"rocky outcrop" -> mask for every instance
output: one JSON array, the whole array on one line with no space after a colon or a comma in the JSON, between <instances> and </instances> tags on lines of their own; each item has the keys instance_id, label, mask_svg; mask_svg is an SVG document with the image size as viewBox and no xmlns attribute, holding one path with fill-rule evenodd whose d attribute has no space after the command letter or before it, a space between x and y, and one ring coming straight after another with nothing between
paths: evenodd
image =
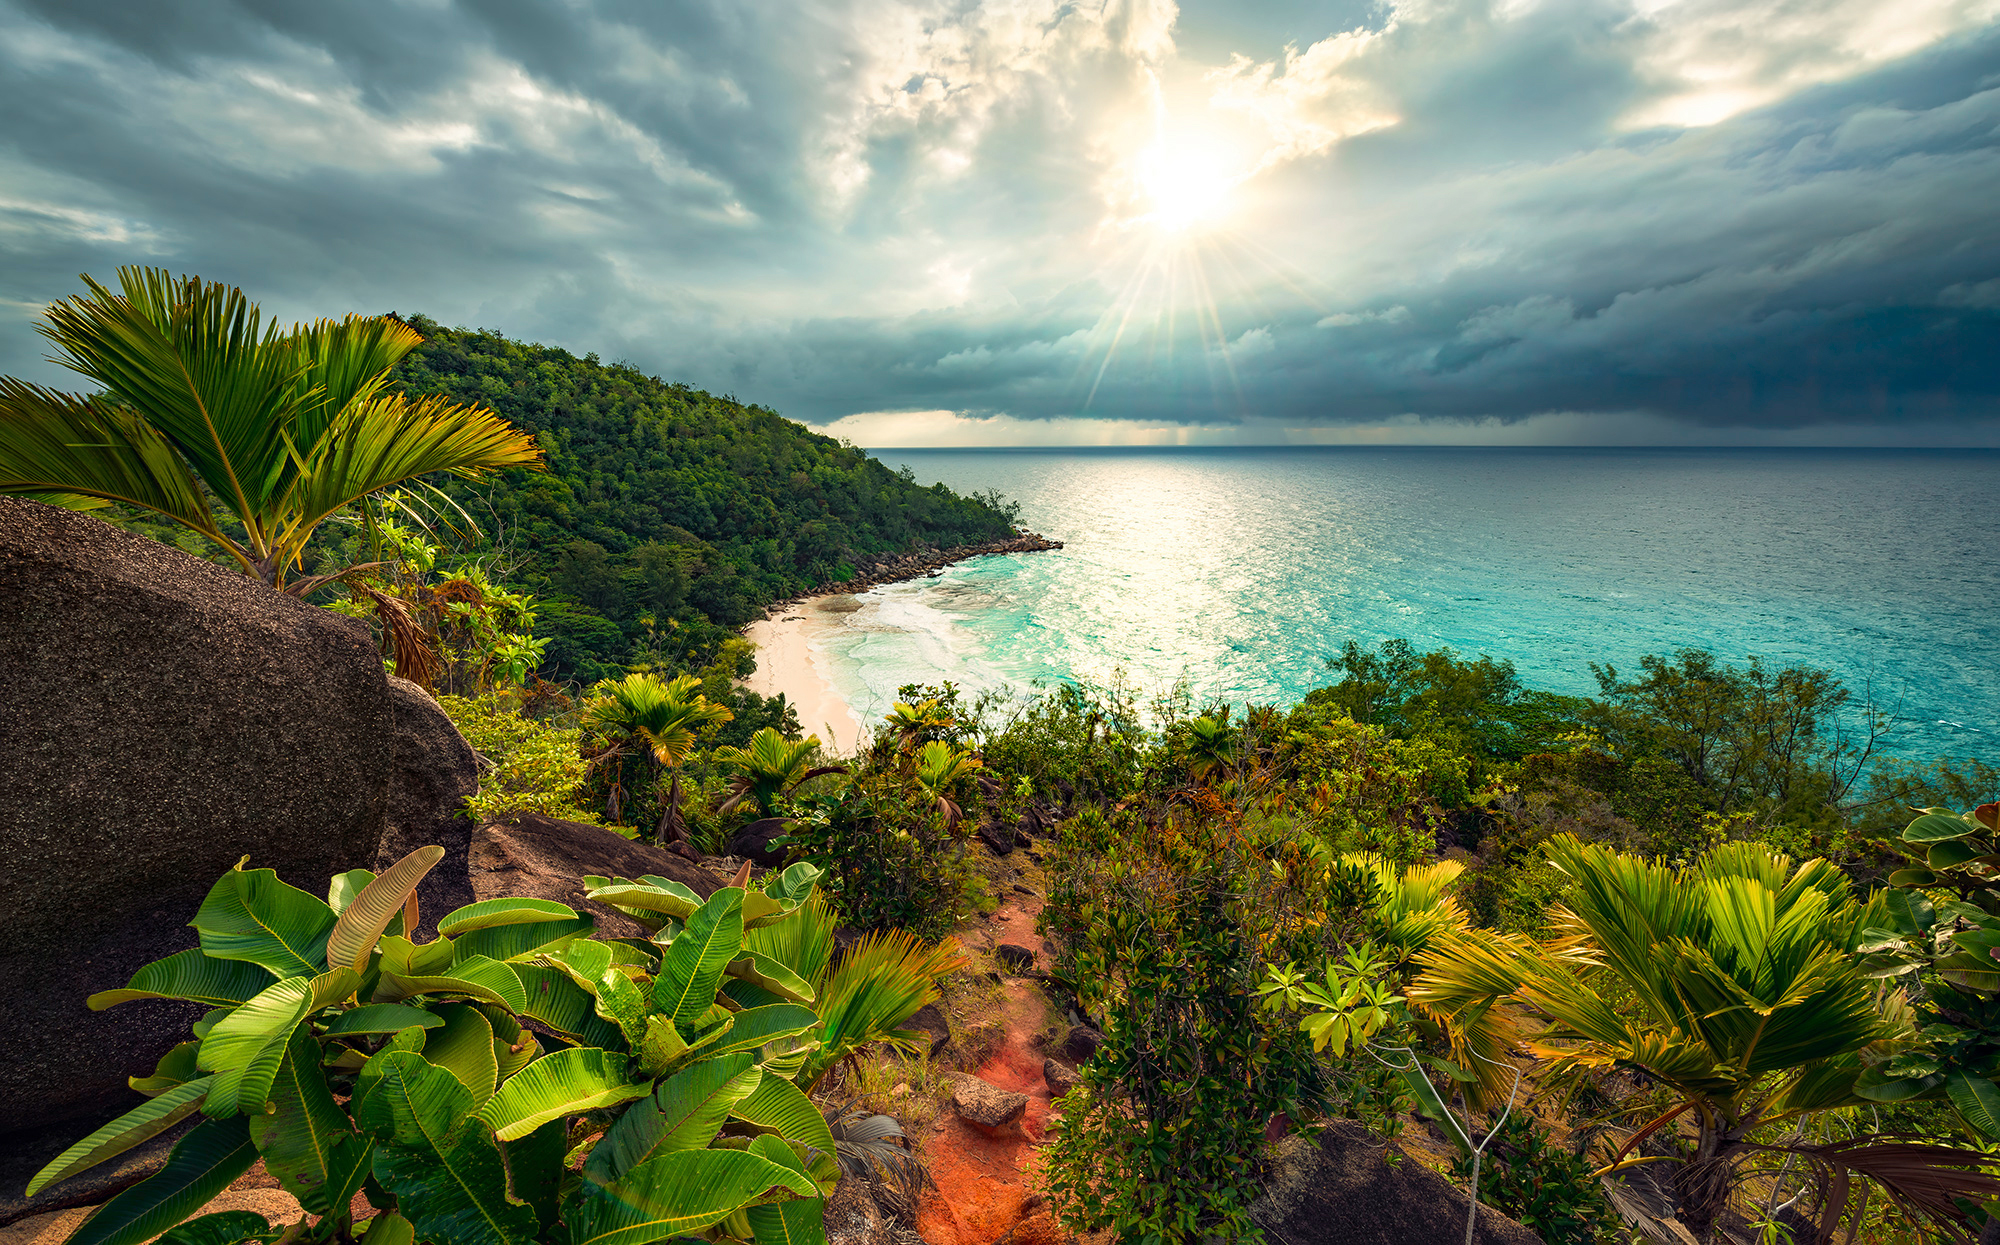
<instances>
[{"instance_id":1,"label":"rocky outcrop","mask_svg":"<svg viewBox=\"0 0 2000 1245\"><path fill-rule=\"evenodd\" d=\"M477 788L482 761L427 692L412 682L392 676L387 682L396 738L384 811L384 826L374 866L378 873L420 846L441 845L447 854L419 884L419 937L425 941L435 936L437 919L475 900L468 876L468 854L474 826L461 810Z\"/></svg>"},{"instance_id":2,"label":"rocky outcrop","mask_svg":"<svg viewBox=\"0 0 2000 1245\"><path fill-rule=\"evenodd\" d=\"M1023 532L1010 539L981 544L854 559L858 574L850 580L823 583L807 591L803 596L818 596L841 593L859 593L880 584L903 581L934 575L950 565L979 556L1061 550L1064 542L1049 540L1037 534Z\"/></svg>"},{"instance_id":3,"label":"rocky outcrop","mask_svg":"<svg viewBox=\"0 0 2000 1245\"><path fill-rule=\"evenodd\" d=\"M792 819L775 817L760 819L747 824L732 837L728 845L727 855L749 860L761 867L772 868L784 863L787 852L784 846L773 846L773 841L786 833Z\"/></svg>"},{"instance_id":4,"label":"rocky outcrop","mask_svg":"<svg viewBox=\"0 0 2000 1245\"><path fill-rule=\"evenodd\" d=\"M1076 1025L1069 1030L1059 1048L1062 1054L1071 1062L1081 1064L1093 1056L1104 1040L1104 1035L1094 1027L1087 1025Z\"/></svg>"},{"instance_id":5,"label":"rocky outcrop","mask_svg":"<svg viewBox=\"0 0 2000 1245\"><path fill-rule=\"evenodd\" d=\"M504 823L487 823L473 833L469 854L469 886L475 898L529 897L553 900L596 917L600 933L608 937L644 937L650 932L633 918L585 899L581 879L587 875L636 878L649 873L679 882L705 897L721 887L724 880L668 851L629 840L605 828L533 814L521 814Z\"/></svg>"},{"instance_id":6,"label":"rocky outcrop","mask_svg":"<svg viewBox=\"0 0 2000 1245\"><path fill-rule=\"evenodd\" d=\"M1384 1144L1355 1123L1340 1121L1330 1124L1315 1142L1295 1136L1280 1141L1274 1149L1262 1197L1251 1207L1251 1217L1274 1238L1292 1245L1462 1245L1470 1206L1467 1196L1437 1173L1413 1161L1385 1162ZM1482 1205L1475 1224L1474 1245L1542 1245L1539 1235Z\"/></svg>"},{"instance_id":7,"label":"rocky outcrop","mask_svg":"<svg viewBox=\"0 0 2000 1245\"><path fill-rule=\"evenodd\" d=\"M904 1028L922 1033L928 1040L928 1055L935 1057L950 1041L952 1036L949 1024L942 1011L935 1003L927 1003L903 1023Z\"/></svg>"},{"instance_id":8,"label":"rocky outcrop","mask_svg":"<svg viewBox=\"0 0 2000 1245\"><path fill-rule=\"evenodd\" d=\"M186 924L215 880L244 855L312 891L332 873L375 862L396 743L395 716L381 663L366 627L152 540L129 535L87 515L0 496L0 664L9 685L0 705L0 893L1 997L0 1128L36 1130L0 1135L0 1193L13 1198L36 1167L107 1117L137 1102L124 1078L146 1073L200 1012L195 1006L142 1001L95 1014L84 1006L88 993L122 985L137 967L197 942ZM54 1204L46 1195L33 1208L0 1203L0 1219Z\"/></svg>"}]
</instances>

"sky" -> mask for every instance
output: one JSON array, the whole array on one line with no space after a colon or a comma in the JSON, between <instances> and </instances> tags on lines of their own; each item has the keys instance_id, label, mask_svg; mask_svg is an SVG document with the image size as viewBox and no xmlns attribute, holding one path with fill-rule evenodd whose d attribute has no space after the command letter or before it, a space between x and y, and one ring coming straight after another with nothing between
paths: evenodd
<instances>
[{"instance_id":1,"label":"sky","mask_svg":"<svg viewBox=\"0 0 2000 1245\"><path fill-rule=\"evenodd\" d=\"M548 0L0 0L0 372L65 387L33 329L42 307L137 263L233 283L285 320L395 310L569 348L765 406L863 445L1378 442L1414 443L2000 445L2000 0L1327 0L1323 3L1048 0Z\"/></svg>"}]
</instances>

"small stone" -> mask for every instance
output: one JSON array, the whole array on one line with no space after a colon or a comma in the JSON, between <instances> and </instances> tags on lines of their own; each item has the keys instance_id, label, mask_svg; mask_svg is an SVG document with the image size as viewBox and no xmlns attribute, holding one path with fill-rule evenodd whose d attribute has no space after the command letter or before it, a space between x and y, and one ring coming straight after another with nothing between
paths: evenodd
<instances>
[{"instance_id":1,"label":"small stone","mask_svg":"<svg viewBox=\"0 0 2000 1245\"><path fill-rule=\"evenodd\" d=\"M1010 943L1001 943L997 949L997 954L1003 965L1018 970L1026 970L1033 967L1036 959L1035 952L1029 948Z\"/></svg>"},{"instance_id":2,"label":"small stone","mask_svg":"<svg viewBox=\"0 0 2000 1245\"><path fill-rule=\"evenodd\" d=\"M1051 1058L1044 1061L1043 1074L1053 1099L1066 1095L1077 1082L1077 1070L1073 1067L1055 1059Z\"/></svg>"},{"instance_id":3,"label":"small stone","mask_svg":"<svg viewBox=\"0 0 2000 1245\"><path fill-rule=\"evenodd\" d=\"M888 1096L899 1099L910 1096L914 1091L906 1081L891 1088Z\"/></svg>"},{"instance_id":4,"label":"small stone","mask_svg":"<svg viewBox=\"0 0 2000 1245\"><path fill-rule=\"evenodd\" d=\"M1086 1061L1095 1053L1104 1040L1104 1035L1093 1027L1086 1025L1077 1025L1071 1029L1065 1038L1061 1049L1064 1055L1074 1062L1079 1063Z\"/></svg>"},{"instance_id":5,"label":"small stone","mask_svg":"<svg viewBox=\"0 0 2000 1245\"><path fill-rule=\"evenodd\" d=\"M1028 1102L1027 1095L1002 1089L976 1076L955 1072L945 1074L943 1079L951 1087L953 1111L968 1124L989 1136L1025 1136L1021 1126Z\"/></svg>"}]
</instances>

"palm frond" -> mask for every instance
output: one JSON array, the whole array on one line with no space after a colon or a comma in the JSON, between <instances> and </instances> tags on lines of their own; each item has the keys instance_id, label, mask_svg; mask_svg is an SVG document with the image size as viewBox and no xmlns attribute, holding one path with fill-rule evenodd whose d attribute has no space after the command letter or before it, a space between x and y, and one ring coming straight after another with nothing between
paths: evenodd
<instances>
[{"instance_id":1,"label":"palm frond","mask_svg":"<svg viewBox=\"0 0 2000 1245\"><path fill-rule=\"evenodd\" d=\"M847 949L819 996L821 1046L811 1054L799 1076L799 1083L808 1088L849 1053L873 1041L884 1040L905 1050L914 1049L915 1038L898 1033L897 1027L925 1005L938 999L937 979L963 966L965 960L956 943L948 940L936 945L927 944L908 931L890 930L866 934Z\"/></svg>"}]
</instances>

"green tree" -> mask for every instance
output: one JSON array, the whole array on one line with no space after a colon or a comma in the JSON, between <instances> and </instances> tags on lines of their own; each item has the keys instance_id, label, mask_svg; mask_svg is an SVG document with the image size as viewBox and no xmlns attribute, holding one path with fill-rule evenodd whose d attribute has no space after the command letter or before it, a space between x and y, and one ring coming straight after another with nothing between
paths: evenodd
<instances>
[{"instance_id":1,"label":"green tree","mask_svg":"<svg viewBox=\"0 0 2000 1245\"><path fill-rule=\"evenodd\" d=\"M1703 1240L1713 1239L1751 1160L1795 1155L1827 1175L1818 1239L1827 1242L1848 1206L1849 1180L1873 1182L1909 1211L1956 1230L1965 1217L1953 1198L1986 1201L2000 1195L2000 1161L1973 1151L1872 1140L1814 1146L1778 1137L1775 1125L1866 1102L1856 1091L1864 1057L1915 1037L1909 1011L1863 974L1857 953L1867 929L1885 920L1881 904L1855 898L1844 875L1825 859L1798 864L1755 843L1726 843L1688 869L1675 869L1561 835L1548 844L1549 857L1574 881L1568 905L1550 907L1548 941L1471 930L1421 958L1424 970L1408 989L1409 997L1440 1015L1481 1014L1508 996L1547 1019L1549 1028L1527 1047L1559 1070L1621 1067L1640 1070L1674 1091L1679 1103L1632 1135L1600 1175L1648 1162L1676 1161L1672 1180L1686 1225ZM1631 1155L1638 1143L1684 1115L1696 1126L1693 1153L1680 1160Z\"/></svg>"},{"instance_id":2,"label":"green tree","mask_svg":"<svg viewBox=\"0 0 2000 1245\"><path fill-rule=\"evenodd\" d=\"M437 472L472 478L502 467L539 467L542 454L533 441L489 410L435 396L412 399L388 387L389 370L424 339L394 318L350 316L281 331L238 289L154 268L120 268L118 294L85 276L90 294L49 306L40 331L58 347L57 361L102 386L100 394L80 395L51 391L7 376L0 381L0 490L87 508L116 503L159 515L212 540L246 571L271 586L302 595L330 577L288 581L317 525L355 502Z\"/></svg>"},{"instance_id":3,"label":"green tree","mask_svg":"<svg viewBox=\"0 0 2000 1245\"><path fill-rule=\"evenodd\" d=\"M701 679L689 674L667 681L648 673L633 673L623 679L599 685L584 711L585 724L610 746L598 756L607 760L630 744L642 747L658 769L670 775L670 788L654 835L661 845L680 839L685 831L680 812L682 768L693 753L703 729L729 721L734 715L725 707L711 703L701 692ZM616 821L616 805L607 814Z\"/></svg>"},{"instance_id":4,"label":"green tree","mask_svg":"<svg viewBox=\"0 0 2000 1245\"><path fill-rule=\"evenodd\" d=\"M802 740L787 740L778 730L767 727L758 731L744 748L726 747L715 750L714 760L733 772L730 797L719 807L725 813L747 803L763 817L777 816L781 798L801 783L820 776L843 772L842 766L813 767L811 763L821 744L817 736L808 736Z\"/></svg>"}]
</instances>

